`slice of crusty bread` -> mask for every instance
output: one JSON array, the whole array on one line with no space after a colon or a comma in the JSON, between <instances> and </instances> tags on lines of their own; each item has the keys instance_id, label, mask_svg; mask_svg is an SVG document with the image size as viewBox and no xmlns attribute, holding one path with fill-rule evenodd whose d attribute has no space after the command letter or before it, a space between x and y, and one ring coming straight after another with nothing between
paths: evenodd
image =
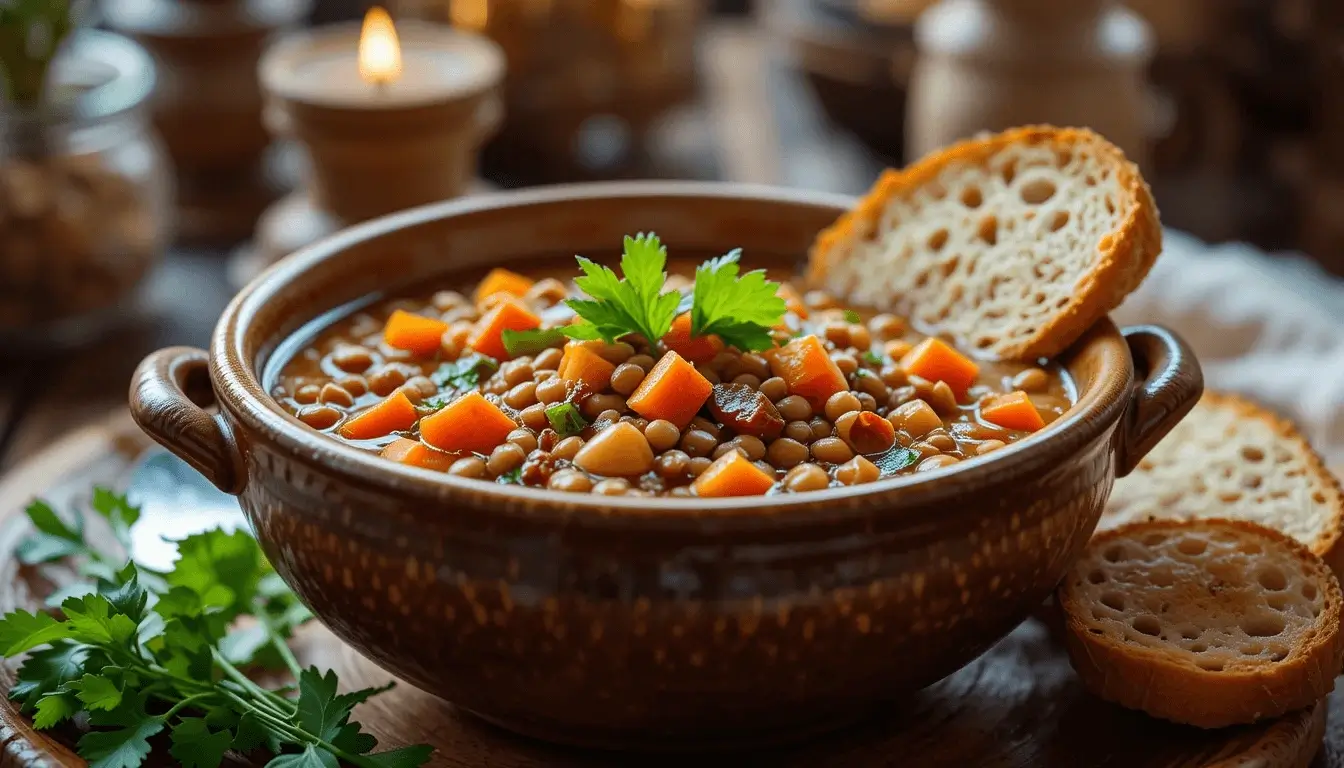
<instances>
[{"instance_id":1,"label":"slice of crusty bread","mask_svg":"<svg viewBox=\"0 0 1344 768\"><path fill-rule=\"evenodd\" d=\"M905 314L923 331L948 333L964 348L983 358L1027 360L1055 356L1140 285L1162 248L1157 208L1138 170L1119 149L1091 131L1040 126L1022 128L953 145L902 170L888 170L856 207L820 234L809 252L808 281L855 302Z\"/></svg>"},{"instance_id":2,"label":"slice of crusty bread","mask_svg":"<svg viewBox=\"0 0 1344 768\"><path fill-rule=\"evenodd\" d=\"M1298 542L1274 530L1243 521L1217 520L1183 521L1158 520L1127 525L1094 538L1061 585L1057 597L1065 616L1065 641L1072 664L1089 690L1102 698L1168 720L1209 728L1263 720L1312 704L1332 691L1344 651L1339 629L1342 596L1332 571Z\"/></svg>"},{"instance_id":3,"label":"slice of crusty bread","mask_svg":"<svg viewBox=\"0 0 1344 768\"><path fill-rule=\"evenodd\" d=\"M1136 521L1158 518L1179 519L1215 517L1248 520L1283 532L1297 539L1328 563L1338 575L1344 573L1344 495L1337 480L1291 423L1251 402L1232 395L1208 392L1188 415L1150 452L1130 476L1117 481L1097 529L1105 530Z\"/></svg>"}]
</instances>

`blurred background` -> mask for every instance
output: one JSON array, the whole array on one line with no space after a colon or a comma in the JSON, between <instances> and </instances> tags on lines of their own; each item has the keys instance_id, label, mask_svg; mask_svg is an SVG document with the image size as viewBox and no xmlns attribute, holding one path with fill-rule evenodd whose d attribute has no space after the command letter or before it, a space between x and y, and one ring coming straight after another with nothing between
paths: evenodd
<instances>
[{"instance_id":1,"label":"blurred background","mask_svg":"<svg viewBox=\"0 0 1344 768\"><path fill-rule=\"evenodd\" d=\"M474 173L453 194L593 179L676 178L757 182L849 193L862 193L881 170L978 131L1037 121L1090 126L1112 138L1140 163L1155 192L1165 225L1192 248L1228 242L1263 265L1302 273L1327 316L1344 305L1331 276L1344 273L1344 6L1335 0L507 0L386 0L398 25L420 20L494 43L506 64L502 77L485 85L503 109L469 144ZM20 0L0 6L0 66L7 87L0 111L0 469L42 446L51 436L121 402L129 372L145 352L169 344L205 345L216 318L236 288L286 251L362 217L337 204L322 167L258 70L265 50L308 29L359 23L371 6L358 0Z\"/></svg>"}]
</instances>

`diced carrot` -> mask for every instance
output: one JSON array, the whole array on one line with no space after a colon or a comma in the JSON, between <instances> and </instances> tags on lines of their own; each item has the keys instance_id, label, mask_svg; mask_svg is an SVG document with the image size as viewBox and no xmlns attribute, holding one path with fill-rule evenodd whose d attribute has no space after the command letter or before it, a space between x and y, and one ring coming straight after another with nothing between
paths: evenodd
<instances>
[{"instance_id":1,"label":"diced carrot","mask_svg":"<svg viewBox=\"0 0 1344 768\"><path fill-rule=\"evenodd\" d=\"M808 308L802 298L790 283L781 283L777 295L785 300L786 306L788 310L796 315L801 319L807 319L809 316Z\"/></svg>"},{"instance_id":2,"label":"diced carrot","mask_svg":"<svg viewBox=\"0 0 1344 768\"><path fill-rule=\"evenodd\" d=\"M986 421L1013 430L1033 432L1045 427L1045 423L1038 410L1024 391L1014 391L994 398L980 408L980 414Z\"/></svg>"},{"instance_id":3,"label":"diced carrot","mask_svg":"<svg viewBox=\"0 0 1344 768\"><path fill-rule=\"evenodd\" d=\"M773 374L783 379L790 393L805 398L817 412L822 410L828 398L835 393L847 390L848 386L844 376L830 356L821 340L815 334L792 339L787 345L765 352Z\"/></svg>"},{"instance_id":4,"label":"diced carrot","mask_svg":"<svg viewBox=\"0 0 1344 768\"><path fill-rule=\"evenodd\" d=\"M711 395L713 386L695 367L674 351L669 351L662 357L627 401L629 407L647 420L664 419L683 429L687 426Z\"/></svg>"},{"instance_id":5,"label":"diced carrot","mask_svg":"<svg viewBox=\"0 0 1344 768\"><path fill-rule=\"evenodd\" d=\"M384 340L390 347L410 351L422 357L432 354L440 349L442 336L448 328L448 324L436 319L398 309L392 313L384 328Z\"/></svg>"},{"instance_id":6,"label":"diced carrot","mask_svg":"<svg viewBox=\"0 0 1344 768\"><path fill-rule=\"evenodd\" d=\"M480 353L501 360L510 359L502 340L503 330L531 330L541 326L541 319L518 302L513 300L508 300L500 303L488 312L477 322L468 341L468 345Z\"/></svg>"},{"instance_id":7,"label":"diced carrot","mask_svg":"<svg viewBox=\"0 0 1344 768\"><path fill-rule=\"evenodd\" d=\"M728 497L762 495L771 489L775 481L738 451L734 450L726 453L712 464L695 480L693 487L697 495L703 497Z\"/></svg>"},{"instance_id":8,"label":"diced carrot","mask_svg":"<svg viewBox=\"0 0 1344 768\"><path fill-rule=\"evenodd\" d=\"M494 268L479 283L474 294L474 300L478 305L486 298L499 293L503 293L518 297L523 297L533 285L534 281L522 275L503 268Z\"/></svg>"},{"instance_id":9,"label":"diced carrot","mask_svg":"<svg viewBox=\"0 0 1344 768\"><path fill-rule=\"evenodd\" d=\"M979 371L977 364L938 338L929 337L901 357L900 364L907 374L919 376L932 382L943 381L959 396L963 395L975 381Z\"/></svg>"},{"instance_id":10,"label":"diced carrot","mask_svg":"<svg viewBox=\"0 0 1344 768\"><path fill-rule=\"evenodd\" d=\"M435 413L422 419L420 423L420 432L423 441L431 447L448 452L471 452L487 455L496 447L506 441L508 434L517 428L517 424L493 403L478 392L470 392L460 397Z\"/></svg>"},{"instance_id":11,"label":"diced carrot","mask_svg":"<svg viewBox=\"0 0 1344 768\"><path fill-rule=\"evenodd\" d=\"M590 394L599 393L608 386L616 366L599 355L586 345L579 343L569 342L566 347L557 371L560 378L574 386L580 386Z\"/></svg>"},{"instance_id":12,"label":"diced carrot","mask_svg":"<svg viewBox=\"0 0 1344 768\"><path fill-rule=\"evenodd\" d=\"M713 334L701 337L692 337L690 313L684 313L675 318L670 330L662 339L663 343L668 349L676 352L686 359L694 363L707 363L723 350L725 345L719 337Z\"/></svg>"},{"instance_id":13,"label":"diced carrot","mask_svg":"<svg viewBox=\"0 0 1344 768\"><path fill-rule=\"evenodd\" d=\"M382 457L407 465L420 467L437 471L445 471L458 459L462 457L458 454L449 453L432 448L419 441L404 438L400 438L384 448L381 453Z\"/></svg>"},{"instance_id":14,"label":"diced carrot","mask_svg":"<svg viewBox=\"0 0 1344 768\"><path fill-rule=\"evenodd\" d=\"M347 439L362 440L386 436L394 432L410 429L414 425L418 415L415 407L403 391L399 390L347 421L338 428L339 434Z\"/></svg>"}]
</instances>

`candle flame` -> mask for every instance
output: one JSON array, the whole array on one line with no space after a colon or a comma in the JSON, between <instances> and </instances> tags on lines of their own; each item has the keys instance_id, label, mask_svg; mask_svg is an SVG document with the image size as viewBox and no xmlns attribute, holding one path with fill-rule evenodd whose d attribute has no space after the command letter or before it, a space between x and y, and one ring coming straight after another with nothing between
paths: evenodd
<instances>
[{"instance_id":1,"label":"candle flame","mask_svg":"<svg viewBox=\"0 0 1344 768\"><path fill-rule=\"evenodd\" d=\"M360 77L366 82L379 85L384 85L398 80L402 73L402 59L399 41L393 21L386 11L380 7L373 6L365 16L359 43L358 60Z\"/></svg>"}]
</instances>

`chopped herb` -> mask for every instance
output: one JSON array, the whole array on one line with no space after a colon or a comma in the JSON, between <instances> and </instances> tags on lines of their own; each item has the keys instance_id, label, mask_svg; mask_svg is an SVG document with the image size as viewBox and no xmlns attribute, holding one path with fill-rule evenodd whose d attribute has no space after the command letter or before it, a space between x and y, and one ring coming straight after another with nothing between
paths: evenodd
<instances>
[{"instance_id":1,"label":"chopped herb","mask_svg":"<svg viewBox=\"0 0 1344 768\"><path fill-rule=\"evenodd\" d=\"M734 250L725 255L706 262L696 270L693 303L691 311L691 331L693 336L717 335L727 344L744 351L761 351L775 346L770 330L780 323L787 311L786 301L778 296L779 284L767 280L764 270L754 270L739 277L741 250Z\"/></svg>"},{"instance_id":2,"label":"chopped herb","mask_svg":"<svg viewBox=\"0 0 1344 768\"><path fill-rule=\"evenodd\" d=\"M883 477L892 475L915 464L921 458L921 454L913 449L900 446L896 446L877 457L870 457L879 469Z\"/></svg>"},{"instance_id":3,"label":"chopped herb","mask_svg":"<svg viewBox=\"0 0 1344 768\"><path fill-rule=\"evenodd\" d=\"M882 366L885 362L884 358L871 350L868 350L863 353L862 358L865 362L875 366Z\"/></svg>"},{"instance_id":4,"label":"chopped herb","mask_svg":"<svg viewBox=\"0 0 1344 768\"><path fill-rule=\"evenodd\" d=\"M516 330L506 329L502 331L501 337L503 345L511 357L516 357L526 355L535 355L546 349L558 346L567 338L562 328L558 328L527 330Z\"/></svg>"},{"instance_id":5,"label":"chopped herb","mask_svg":"<svg viewBox=\"0 0 1344 768\"><path fill-rule=\"evenodd\" d=\"M456 361L442 364L439 369L432 374L431 378L438 387L460 390L469 390L479 386L482 370L492 372L498 369L499 365L495 358L473 353L462 357Z\"/></svg>"},{"instance_id":6,"label":"chopped herb","mask_svg":"<svg viewBox=\"0 0 1344 768\"><path fill-rule=\"evenodd\" d=\"M220 765L227 751L249 752L263 747L275 756L272 766L335 766L338 762L365 768L412 768L428 761L433 749L423 745L376 753L377 740L350 719L354 707L391 686L339 694L336 674L300 666L286 641L312 616L269 566L255 540L244 531L210 530L179 541L179 559L169 571L153 571L101 552L87 542L80 517L68 524L44 502L34 502L27 513L37 532L20 546L28 563L75 558L81 572L98 581L81 594L69 594L60 605L60 616L16 610L0 619L0 654L6 657L26 655L9 694L42 730L82 715L92 728L78 740L77 752L95 768L137 768L160 748L179 764L195 768ZM140 510L106 489L94 489L92 509L111 523L119 538L128 537ZM288 670L297 685L268 689L246 678L241 669L254 666Z\"/></svg>"},{"instance_id":7,"label":"chopped herb","mask_svg":"<svg viewBox=\"0 0 1344 768\"><path fill-rule=\"evenodd\" d=\"M435 396L426 399L416 406L417 412L421 417L431 415L445 407L450 403L452 399L444 396Z\"/></svg>"},{"instance_id":8,"label":"chopped herb","mask_svg":"<svg viewBox=\"0 0 1344 768\"><path fill-rule=\"evenodd\" d=\"M545 409L545 414L552 428L562 437L567 437L579 434L588 424L581 414L576 406L568 402L563 402L551 406Z\"/></svg>"},{"instance_id":9,"label":"chopped herb","mask_svg":"<svg viewBox=\"0 0 1344 768\"><path fill-rule=\"evenodd\" d=\"M669 331L682 296L675 291L663 292L666 280L666 250L655 234L624 238L624 253L620 265L624 278L619 280L612 270L580 256L575 257L586 276L575 279L575 284L590 298L566 300L567 304L583 321L563 327L562 331L568 337L582 340L601 339L611 343L628 334L639 334L652 343L658 341Z\"/></svg>"},{"instance_id":10,"label":"chopped herb","mask_svg":"<svg viewBox=\"0 0 1344 768\"><path fill-rule=\"evenodd\" d=\"M522 484L522 468L521 466L499 476L496 481L498 484Z\"/></svg>"},{"instance_id":11,"label":"chopped herb","mask_svg":"<svg viewBox=\"0 0 1344 768\"><path fill-rule=\"evenodd\" d=\"M844 317L847 323L857 324L862 322L862 317L857 311L850 309L844 310Z\"/></svg>"}]
</instances>

